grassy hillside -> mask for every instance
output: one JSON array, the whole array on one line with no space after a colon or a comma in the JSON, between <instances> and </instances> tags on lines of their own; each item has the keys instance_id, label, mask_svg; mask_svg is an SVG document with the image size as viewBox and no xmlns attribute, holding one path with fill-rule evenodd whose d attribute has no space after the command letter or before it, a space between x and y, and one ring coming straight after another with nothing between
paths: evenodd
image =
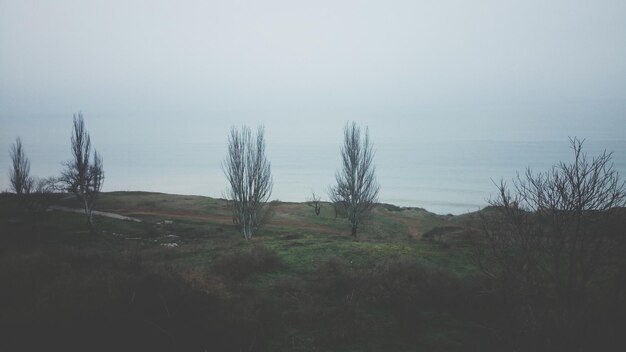
<instances>
[{"instance_id":1,"label":"grassy hillside","mask_svg":"<svg viewBox=\"0 0 626 352\"><path fill-rule=\"evenodd\" d=\"M476 216L440 216L420 209L378 205L356 239L350 236L350 224L344 219L335 219L331 206L325 203L319 216L306 204L273 202L273 220L248 242L234 228L224 200L201 197L138 192L115 192L102 194L96 209L142 219L142 223L96 216L97 235L88 233L83 215L60 211L50 211L42 225L33 228L10 195L0 196L0 272L2 312L0 350L45 348L75 350L344 351L436 351L499 350L511 344L498 328L508 319L497 310L496 300L472 262L470 240L478 234ZM60 203L67 208L79 206L69 196Z\"/></svg>"}]
</instances>

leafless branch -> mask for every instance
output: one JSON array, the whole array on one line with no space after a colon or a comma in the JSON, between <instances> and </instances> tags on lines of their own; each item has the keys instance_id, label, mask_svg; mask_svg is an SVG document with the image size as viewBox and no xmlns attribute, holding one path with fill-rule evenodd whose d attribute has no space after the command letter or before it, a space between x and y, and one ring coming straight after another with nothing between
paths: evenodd
<instances>
[{"instance_id":1,"label":"leafless branch","mask_svg":"<svg viewBox=\"0 0 626 352\"><path fill-rule=\"evenodd\" d=\"M559 162L548 171L537 173L528 168L524 174L518 174L510 186L502 180L497 186L498 194L490 203L494 211L483 214L484 241L475 250L477 262L487 275L497 280L508 292L523 296L532 310L539 297L555 297L555 315L567 319L577 307L585 301L589 286L593 279L611 259L622 254L616 249L616 235L624 234L608 225L612 210L625 205L625 184L611 165L611 153L605 152L591 159L583 151L583 141L573 137L570 141L574 156L573 163Z\"/></svg>"},{"instance_id":2,"label":"leafless branch","mask_svg":"<svg viewBox=\"0 0 626 352\"><path fill-rule=\"evenodd\" d=\"M311 197L307 199L307 204L312 207L313 207L316 215L319 216L321 211L321 198L314 193L313 191Z\"/></svg>"},{"instance_id":3,"label":"leafless branch","mask_svg":"<svg viewBox=\"0 0 626 352\"><path fill-rule=\"evenodd\" d=\"M73 122L73 129L71 139L71 146L73 159L67 162L65 169L62 174L61 180L65 183L66 189L74 194L81 203L82 201L88 225L93 231L93 223L92 214L94 205L102 187L104 176L102 160L101 156L95 150L93 154L93 161L90 163L91 155L91 143L89 134L86 129L83 117L81 113L74 115Z\"/></svg>"},{"instance_id":4,"label":"leafless branch","mask_svg":"<svg viewBox=\"0 0 626 352\"><path fill-rule=\"evenodd\" d=\"M233 221L239 228L245 239L250 239L254 233L267 218L265 213L267 209L265 206L271 195L273 185L270 164L266 156L265 149L264 129L260 126L254 138L249 127L244 126L239 130L232 127L228 140L228 153L222 167L230 186L226 196L232 209Z\"/></svg>"},{"instance_id":5,"label":"leafless branch","mask_svg":"<svg viewBox=\"0 0 626 352\"><path fill-rule=\"evenodd\" d=\"M336 173L336 185L329 188L329 196L332 202L344 210L352 225L352 235L356 236L359 225L368 214L376 202L380 187L375 176L375 167L373 163L374 152L369 137L369 132L366 128L363 140L361 136L361 131L354 121L345 125L344 132L344 144L341 150L342 162L342 169Z\"/></svg>"}]
</instances>

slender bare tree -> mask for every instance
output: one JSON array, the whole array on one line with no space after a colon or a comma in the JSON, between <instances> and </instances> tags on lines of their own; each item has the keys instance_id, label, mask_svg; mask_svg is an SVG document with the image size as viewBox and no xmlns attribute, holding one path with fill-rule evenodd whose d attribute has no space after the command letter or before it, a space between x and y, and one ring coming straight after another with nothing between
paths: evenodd
<instances>
[{"instance_id":1,"label":"slender bare tree","mask_svg":"<svg viewBox=\"0 0 626 352\"><path fill-rule=\"evenodd\" d=\"M317 216L319 216L321 211L321 197L317 196L315 192L312 192L312 196L308 199L307 200L307 204L315 209L314 210L314 211Z\"/></svg>"},{"instance_id":2,"label":"slender bare tree","mask_svg":"<svg viewBox=\"0 0 626 352\"><path fill-rule=\"evenodd\" d=\"M266 204L270 197L273 185L270 163L267 158L265 151L264 127L258 127L255 137L249 127L243 126L240 131L236 127L231 128L228 140L228 154L222 165L223 170L231 188L225 193L233 212L233 221L240 230L246 240L250 239L264 221L269 218L264 214L267 209Z\"/></svg>"},{"instance_id":3,"label":"slender bare tree","mask_svg":"<svg viewBox=\"0 0 626 352\"><path fill-rule=\"evenodd\" d=\"M58 186L58 179L53 177L46 178L30 177L30 163L24 151L21 139L18 137L9 152L12 162L12 168L9 173L11 186L11 189L16 193L18 201L32 216L33 223L36 227L43 220L46 210L59 199L61 190Z\"/></svg>"},{"instance_id":4,"label":"slender bare tree","mask_svg":"<svg viewBox=\"0 0 626 352\"><path fill-rule=\"evenodd\" d=\"M90 137L86 129L83 117L81 113L73 116L73 129L71 139L71 144L73 159L67 162L65 169L62 174L62 181L66 184L66 189L74 194L83 205L89 228L93 230L93 224L92 213L95 202L100 192L104 178L104 174L101 156L95 150L93 154L93 161L90 163L91 155L91 146Z\"/></svg>"},{"instance_id":5,"label":"slender bare tree","mask_svg":"<svg viewBox=\"0 0 626 352\"><path fill-rule=\"evenodd\" d=\"M329 196L332 202L344 210L352 226L352 236L356 236L359 225L367 216L376 202L380 187L375 176L375 167L373 163L374 151L369 138L369 129L365 129L364 138L361 137L361 130L355 122L348 122L344 129L344 144L341 150L342 162L342 169L336 173L336 185L329 188Z\"/></svg>"},{"instance_id":6,"label":"slender bare tree","mask_svg":"<svg viewBox=\"0 0 626 352\"><path fill-rule=\"evenodd\" d=\"M15 142L11 147L9 151L10 157L12 161L12 168L9 172L11 190L17 194L18 198L22 196L26 191L31 189L34 180L29 176L30 170L30 162L23 149L21 139L18 137Z\"/></svg>"}]
</instances>

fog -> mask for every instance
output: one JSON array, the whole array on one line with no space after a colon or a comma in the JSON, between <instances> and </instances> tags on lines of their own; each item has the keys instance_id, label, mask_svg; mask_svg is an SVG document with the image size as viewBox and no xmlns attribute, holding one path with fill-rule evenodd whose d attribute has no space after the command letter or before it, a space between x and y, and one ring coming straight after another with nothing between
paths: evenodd
<instances>
[{"instance_id":1,"label":"fog","mask_svg":"<svg viewBox=\"0 0 626 352\"><path fill-rule=\"evenodd\" d=\"M54 1L0 0L0 141L7 147L19 134L26 143L68 143L72 114L82 110L94 143L224 142L229 125L265 124L269 143L338 143L345 120L355 120L370 127L375 143L411 143L416 140L562 140L575 135L592 139L624 139L626 126L626 1L320 1Z\"/></svg>"}]
</instances>

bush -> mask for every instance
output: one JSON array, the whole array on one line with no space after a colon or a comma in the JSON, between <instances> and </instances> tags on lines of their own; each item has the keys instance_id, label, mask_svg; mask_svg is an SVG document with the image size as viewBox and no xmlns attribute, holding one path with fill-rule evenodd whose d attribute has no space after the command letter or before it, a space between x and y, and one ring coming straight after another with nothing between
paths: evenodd
<instances>
[{"instance_id":1,"label":"bush","mask_svg":"<svg viewBox=\"0 0 626 352\"><path fill-rule=\"evenodd\" d=\"M416 263L414 259L406 258L400 258L385 262L373 269L370 288L374 298L394 304L418 302L431 306L443 306L451 301L458 287L458 281L455 276L448 271L437 267Z\"/></svg>"},{"instance_id":2,"label":"bush","mask_svg":"<svg viewBox=\"0 0 626 352\"><path fill-rule=\"evenodd\" d=\"M320 340L323 345L348 341L375 333L374 327L386 326L410 341L423 337L422 331L438 316L453 313L456 300L466 293L460 290L461 286L460 281L455 275L445 270L426 264L421 264L410 258L399 258L386 261L372 268L353 268L347 261L334 257L320 263L315 273L315 284L311 289L314 295L313 300L324 300L318 303L317 320L333 322L332 329L324 332L324 337Z\"/></svg>"},{"instance_id":3,"label":"bush","mask_svg":"<svg viewBox=\"0 0 626 352\"><path fill-rule=\"evenodd\" d=\"M233 299L223 293L225 289L220 279L209 272L180 273L174 268L146 262L140 253L129 251L118 253L99 250L62 248L56 249L45 248L31 251L12 252L0 257L0 282L4 283L0 298L6 306L0 318L3 337L0 341L0 350L35 350L46 349L75 351L146 350L217 350L222 351L265 350L269 340L275 336L272 329L276 325L271 305L256 294L238 296Z\"/></svg>"},{"instance_id":4,"label":"bush","mask_svg":"<svg viewBox=\"0 0 626 352\"><path fill-rule=\"evenodd\" d=\"M574 138L570 141L574 156L572 163L559 162L547 171L537 173L528 168L524 174L518 174L510 186L502 180L498 187L498 192L488 211L481 214L483 232L482 241L475 242L475 260L504 302L501 307L509 316L508 332L516 341L512 344L517 348L560 350L583 349L597 349L599 341L607 340L613 325L594 320L599 315L612 315L624 297L612 296L613 288L603 287L603 283L611 280L611 273L620 271L617 265L624 253L623 227L616 216L626 204L626 185L612 165L612 154L606 152L590 158L583 150L583 141ZM622 316L620 322L623 327L626 322Z\"/></svg>"},{"instance_id":5,"label":"bush","mask_svg":"<svg viewBox=\"0 0 626 352\"><path fill-rule=\"evenodd\" d=\"M265 246L257 245L248 251L244 251L228 254L224 256L215 264L214 269L219 274L231 279L239 280L254 274L270 272L280 269L283 265L281 258L277 255L275 251Z\"/></svg>"},{"instance_id":6,"label":"bush","mask_svg":"<svg viewBox=\"0 0 626 352\"><path fill-rule=\"evenodd\" d=\"M316 289L326 295L332 297L338 297L343 300L354 300L355 293L360 290L362 283L364 273L352 268L346 260L338 257L331 257L326 260L318 264L315 274L317 278L316 281Z\"/></svg>"},{"instance_id":7,"label":"bush","mask_svg":"<svg viewBox=\"0 0 626 352\"><path fill-rule=\"evenodd\" d=\"M214 275L207 269L203 267L193 267L188 269L184 269L181 273L182 278L193 287L192 288L208 295L216 296L225 299L230 298L231 294L224 282L219 276Z\"/></svg>"}]
</instances>

